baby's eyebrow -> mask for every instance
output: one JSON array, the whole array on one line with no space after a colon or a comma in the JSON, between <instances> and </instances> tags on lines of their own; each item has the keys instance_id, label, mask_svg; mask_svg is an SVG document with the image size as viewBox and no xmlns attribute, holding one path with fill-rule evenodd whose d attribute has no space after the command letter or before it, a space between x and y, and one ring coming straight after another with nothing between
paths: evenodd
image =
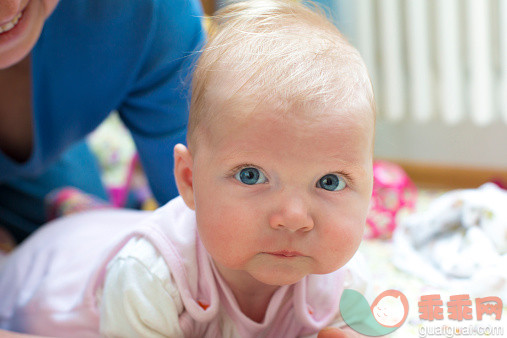
<instances>
[{"instance_id":1,"label":"baby's eyebrow","mask_svg":"<svg viewBox=\"0 0 507 338\"><path fill-rule=\"evenodd\" d=\"M228 171L228 174L232 174L240 170L240 169L252 167L257 169L262 170L262 168L257 165L250 163L243 163L238 165L237 165L233 167L233 168Z\"/></svg>"},{"instance_id":2,"label":"baby's eyebrow","mask_svg":"<svg viewBox=\"0 0 507 338\"><path fill-rule=\"evenodd\" d=\"M338 175L343 177L348 181L354 181L354 177L350 173L340 170L333 173L339 174Z\"/></svg>"},{"instance_id":3,"label":"baby's eyebrow","mask_svg":"<svg viewBox=\"0 0 507 338\"><path fill-rule=\"evenodd\" d=\"M337 165L337 170L333 171L346 178L347 180L354 181L359 177L368 175L367 174L367 169L362 165L358 163L352 163L343 161L343 162Z\"/></svg>"}]
</instances>

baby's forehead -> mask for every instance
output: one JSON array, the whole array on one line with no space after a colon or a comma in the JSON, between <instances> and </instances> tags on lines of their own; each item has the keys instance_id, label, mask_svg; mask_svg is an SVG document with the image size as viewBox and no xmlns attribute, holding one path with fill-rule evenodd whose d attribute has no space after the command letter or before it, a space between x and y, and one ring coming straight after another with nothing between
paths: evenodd
<instances>
[{"instance_id":1,"label":"baby's forehead","mask_svg":"<svg viewBox=\"0 0 507 338\"><path fill-rule=\"evenodd\" d=\"M298 149L299 158L306 160L311 158L341 154L351 151L358 154L372 152L374 129L373 113L366 107L355 110L341 109L337 106L305 101L305 105L291 105L287 102L272 100L254 100L250 98L236 97L234 104L215 105L216 109L208 115L209 120L201 124L199 131L200 137L195 144L195 149L203 147L210 153L227 157L231 154L253 155L258 154L266 155L276 153L275 159L286 153L286 149ZM308 145L326 144L330 147L308 148ZM278 144L278 148L273 148L274 144Z\"/></svg>"},{"instance_id":2,"label":"baby's forehead","mask_svg":"<svg viewBox=\"0 0 507 338\"><path fill-rule=\"evenodd\" d=\"M308 139L319 138L321 132L328 131L339 133L343 133L345 128L354 136L367 138L374 133L374 114L369 110L369 106L357 107L345 107L330 102L308 101L293 101L283 100L275 97L267 98L235 96L235 99L215 105L216 109L210 116L215 116L208 123L208 133L215 138L220 138L228 134L248 131L254 134L265 132L275 126L279 127L278 132L286 134L290 137L307 137Z\"/></svg>"}]
</instances>

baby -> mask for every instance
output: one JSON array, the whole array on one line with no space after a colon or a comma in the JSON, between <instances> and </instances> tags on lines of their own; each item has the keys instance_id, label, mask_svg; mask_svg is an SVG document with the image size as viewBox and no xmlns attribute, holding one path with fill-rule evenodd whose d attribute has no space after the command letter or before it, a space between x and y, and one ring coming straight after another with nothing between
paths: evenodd
<instances>
[{"instance_id":1,"label":"baby","mask_svg":"<svg viewBox=\"0 0 507 338\"><path fill-rule=\"evenodd\" d=\"M210 38L200 57L194 74L187 147L181 144L174 147L175 175L180 196L152 213L122 210L101 210L69 216L48 224L20 246L0 269L0 329L56 336L184 337L292 337L316 334L326 326L342 324L338 306L347 273L345 265L353 256L361 242L372 188L372 159L375 109L372 90L366 69L358 53L325 18L297 2L288 0L254 0L232 4L218 13L210 30Z\"/></svg>"}]
</instances>

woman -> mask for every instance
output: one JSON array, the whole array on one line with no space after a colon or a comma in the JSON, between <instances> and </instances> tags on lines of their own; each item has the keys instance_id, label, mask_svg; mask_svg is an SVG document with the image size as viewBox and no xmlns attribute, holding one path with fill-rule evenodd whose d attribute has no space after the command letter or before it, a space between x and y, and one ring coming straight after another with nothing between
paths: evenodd
<instances>
[{"instance_id":1,"label":"woman","mask_svg":"<svg viewBox=\"0 0 507 338\"><path fill-rule=\"evenodd\" d=\"M152 189L158 201L162 204L177 194L172 173L172 145L184 141L187 118L187 94L192 60L204 37L200 22L201 8L198 0L100 0L0 0L0 225L8 228L19 242L46 220L43 201L45 194L58 187L73 186L102 198L107 198L101 182L97 165L83 139L113 110L118 110L121 118L131 132Z\"/></svg>"}]
</instances>

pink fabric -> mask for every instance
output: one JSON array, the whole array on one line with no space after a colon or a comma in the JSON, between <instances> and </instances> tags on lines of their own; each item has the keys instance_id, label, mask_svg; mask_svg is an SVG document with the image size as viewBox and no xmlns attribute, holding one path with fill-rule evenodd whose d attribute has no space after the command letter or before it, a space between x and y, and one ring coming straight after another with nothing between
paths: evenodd
<instances>
[{"instance_id":1,"label":"pink fabric","mask_svg":"<svg viewBox=\"0 0 507 338\"><path fill-rule=\"evenodd\" d=\"M141 220L145 219L147 215L143 212L111 210L100 210L61 218L44 226L17 248L0 268L0 328L16 331L51 336L80 337L98 337L99 314L97 310L95 296L88 288L93 285L97 269L114 246L124 237L138 227Z\"/></svg>"},{"instance_id":2,"label":"pink fabric","mask_svg":"<svg viewBox=\"0 0 507 338\"><path fill-rule=\"evenodd\" d=\"M99 315L95 293L103 286L107 264L133 236L146 237L158 250L170 268L183 301L184 311L178 320L186 336L215 337L221 333L220 309L224 309L235 324L237 332L243 337L291 337L314 332L329 324L337 313L343 283L341 271L326 275L311 275L294 285L280 287L273 296L264 319L261 323L253 322L241 312L231 292L215 269L212 262L197 235L194 213L185 206L181 198L176 198L154 213L120 210L102 210L70 216L48 224L21 245L0 269L0 328L40 335L74 337L94 337L99 335ZM201 304L207 305L205 310Z\"/></svg>"}]
</instances>

